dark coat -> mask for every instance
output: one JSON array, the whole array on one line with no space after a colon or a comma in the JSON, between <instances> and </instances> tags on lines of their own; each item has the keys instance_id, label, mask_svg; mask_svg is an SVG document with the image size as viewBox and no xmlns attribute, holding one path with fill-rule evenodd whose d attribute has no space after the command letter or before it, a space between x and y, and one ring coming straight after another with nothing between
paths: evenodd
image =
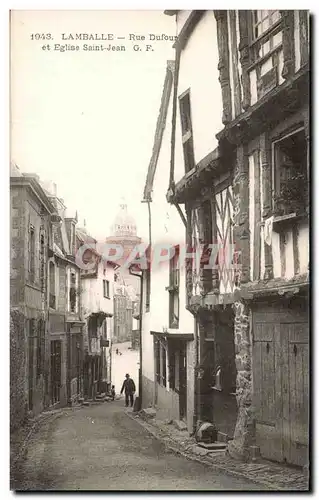
<instances>
[{"instance_id":1,"label":"dark coat","mask_svg":"<svg viewBox=\"0 0 319 500\"><path fill-rule=\"evenodd\" d=\"M134 379L129 378L124 380L121 391L121 395L125 390L125 394L133 394L136 390L135 384L133 380Z\"/></svg>"}]
</instances>

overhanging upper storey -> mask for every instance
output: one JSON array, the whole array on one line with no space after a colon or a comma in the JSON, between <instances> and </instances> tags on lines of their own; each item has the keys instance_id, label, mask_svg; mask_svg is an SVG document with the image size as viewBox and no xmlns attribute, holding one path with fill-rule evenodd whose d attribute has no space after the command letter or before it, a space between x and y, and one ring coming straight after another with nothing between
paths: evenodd
<instances>
[{"instance_id":1,"label":"overhanging upper storey","mask_svg":"<svg viewBox=\"0 0 319 500\"><path fill-rule=\"evenodd\" d=\"M232 165L231 156L231 150L226 154L218 147L210 153L204 158L191 170L174 186L167 192L167 200L171 203L184 203L199 197L202 190L207 188L217 176L229 170L230 165Z\"/></svg>"}]
</instances>

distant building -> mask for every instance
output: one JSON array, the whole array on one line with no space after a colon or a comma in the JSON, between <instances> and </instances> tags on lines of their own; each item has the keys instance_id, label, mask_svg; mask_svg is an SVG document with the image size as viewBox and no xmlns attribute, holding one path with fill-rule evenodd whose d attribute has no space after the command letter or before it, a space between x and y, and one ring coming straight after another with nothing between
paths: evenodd
<instances>
[{"instance_id":1,"label":"distant building","mask_svg":"<svg viewBox=\"0 0 319 500\"><path fill-rule=\"evenodd\" d=\"M84 364L83 368L84 398L93 398L99 393L106 392L110 388L111 380L111 348L113 332L114 298L114 275L116 264L102 259L102 258L94 248L96 240L88 234L86 228L78 228L76 232L77 248L79 249L82 245L92 243L93 250L88 249L84 252L83 259L85 264L91 264L89 269L81 269L82 303L83 319L85 320L84 333Z\"/></svg>"},{"instance_id":2,"label":"distant building","mask_svg":"<svg viewBox=\"0 0 319 500\"><path fill-rule=\"evenodd\" d=\"M130 341L132 336L133 324L133 317L132 308L138 297L140 292L140 279L130 274L129 268L122 266L131 253L134 248L142 242L141 238L137 236L137 227L134 218L129 215L126 204L122 203L111 227L111 235L106 238L106 243L120 245L123 247L123 254L117 263L121 267L117 270L114 291L114 332L113 343L120 342Z\"/></svg>"}]
</instances>

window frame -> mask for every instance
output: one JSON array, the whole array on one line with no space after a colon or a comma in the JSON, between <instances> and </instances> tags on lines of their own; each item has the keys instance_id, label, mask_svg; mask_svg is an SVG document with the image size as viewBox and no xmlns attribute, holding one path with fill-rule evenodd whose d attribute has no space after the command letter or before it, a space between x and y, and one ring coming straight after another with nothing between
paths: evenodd
<instances>
[{"instance_id":1,"label":"window frame","mask_svg":"<svg viewBox=\"0 0 319 500\"><path fill-rule=\"evenodd\" d=\"M35 262L35 246L36 234L35 227L32 223L29 226L29 245L28 252L29 250L28 267L28 279L31 283L35 283L35 267L36 269Z\"/></svg>"},{"instance_id":2,"label":"window frame","mask_svg":"<svg viewBox=\"0 0 319 500\"><path fill-rule=\"evenodd\" d=\"M254 16L257 11L253 10L248 12L249 37L250 55L251 65L248 69L248 71L253 68L256 64L260 64L273 56L282 46L282 40L278 45L273 45L273 38L279 33L283 31L283 19L279 10L279 19L269 26L266 30L256 37L254 32L255 28L258 23L255 23ZM263 45L267 43L269 41L269 50L261 55L259 55L259 51L261 50ZM263 18L262 23L266 18Z\"/></svg>"},{"instance_id":3,"label":"window frame","mask_svg":"<svg viewBox=\"0 0 319 500\"><path fill-rule=\"evenodd\" d=\"M57 308L56 283L56 266L55 262L51 261L49 261L49 308L52 309L56 310ZM54 281L54 285L53 290L54 288L54 293L52 293L52 282L51 277L52 279L51 273L51 269L53 269Z\"/></svg>"},{"instance_id":4,"label":"window frame","mask_svg":"<svg viewBox=\"0 0 319 500\"><path fill-rule=\"evenodd\" d=\"M175 254L169 261L169 285L168 289L169 293L169 328L174 329L179 329L180 311L180 300L179 296L180 286L180 278L179 257L179 245L176 250L175 246ZM176 314L175 313L175 300L177 300L177 318L175 318Z\"/></svg>"},{"instance_id":5,"label":"window frame","mask_svg":"<svg viewBox=\"0 0 319 500\"><path fill-rule=\"evenodd\" d=\"M68 292L69 296L69 312L73 314L77 314L77 271L72 268L70 268L69 273L69 288ZM72 278L74 275L74 283L72 283ZM73 299L74 301L74 308L73 305Z\"/></svg>"},{"instance_id":6,"label":"window frame","mask_svg":"<svg viewBox=\"0 0 319 500\"><path fill-rule=\"evenodd\" d=\"M191 100L191 95L190 88L185 91L178 97L179 101L180 116L181 130L181 137L183 149L184 162L185 174L192 170L195 166L194 146L193 131L192 113ZM188 110L185 108L188 107ZM188 105L187 107L186 102Z\"/></svg>"},{"instance_id":7,"label":"window frame","mask_svg":"<svg viewBox=\"0 0 319 500\"><path fill-rule=\"evenodd\" d=\"M272 175L272 197L271 199L273 212L276 212L278 208L278 203L275 197L280 196L281 188L282 183L280 177L281 169L281 165L278 166L278 155L277 153L279 144L288 139L288 138L301 133L302 131L304 134L304 139L306 152L305 165L306 167L303 173L305 178L305 188L307 193L309 193L309 179L307 161L308 150L308 146L305 127L303 123L299 123L299 124L290 129L287 130L278 136L273 138L271 144L271 155L272 167L271 171ZM304 208L306 212L307 200L307 196L305 192L305 198L303 202ZM290 213L294 212L292 209ZM289 203L286 204L289 206Z\"/></svg>"},{"instance_id":8,"label":"window frame","mask_svg":"<svg viewBox=\"0 0 319 500\"><path fill-rule=\"evenodd\" d=\"M109 299L110 299L110 281L105 279L103 279L103 297Z\"/></svg>"}]
</instances>

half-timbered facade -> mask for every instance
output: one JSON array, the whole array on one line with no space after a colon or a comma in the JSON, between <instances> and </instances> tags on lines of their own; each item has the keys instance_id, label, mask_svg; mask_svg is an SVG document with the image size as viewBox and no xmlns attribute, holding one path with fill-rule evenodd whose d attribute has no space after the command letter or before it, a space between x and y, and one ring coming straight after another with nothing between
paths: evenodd
<instances>
[{"instance_id":1,"label":"half-timbered facade","mask_svg":"<svg viewBox=\"0 0 319 500\"><path fill-rule=\"evenodd\" d=\"M177 85L175 123L175 163L172 167L168 197L172 202L185 204L188 223L188 244L193 249L201 245L207 250L189 263L187 288L188 306L197 319L199 348L198 369L199 417L215 422L218 429L230 436L229 451L234 456L249 456L251 444L258 447L263 457L304 466L308 459L308 302L309 224L308 220L309 142L309 20L307 11L217 11L206 13L173 11L179 24L184 20L185 31L181 30L176 44L177 72L188 73L182 67L190 61L182 54L190 48L205 16L214 16L215 30L205 37L206 45L215 44L218 48L218 58L210 57L197 78L203 79L207 65L218 68L219 89L214 95L215 101L222 103L220 118L222 122L221 130L216 130L217 121L215 114L209 125L212 149L202 156L194 156L202 129L206 138L208 124L204 120L198 125L198 137L189 124L196 111L188 104L181 107L180 126L177 110L178 97L183 98L184 87ZM211 99L214 87L201 96L203 105ZM178 163L184 158L184 176L180 179ZM189 97L197 93L189 81ZM214 267L207 266L209 258ZM214 135L218 142L214 148Z\"/></svg>"}]
</instances>

